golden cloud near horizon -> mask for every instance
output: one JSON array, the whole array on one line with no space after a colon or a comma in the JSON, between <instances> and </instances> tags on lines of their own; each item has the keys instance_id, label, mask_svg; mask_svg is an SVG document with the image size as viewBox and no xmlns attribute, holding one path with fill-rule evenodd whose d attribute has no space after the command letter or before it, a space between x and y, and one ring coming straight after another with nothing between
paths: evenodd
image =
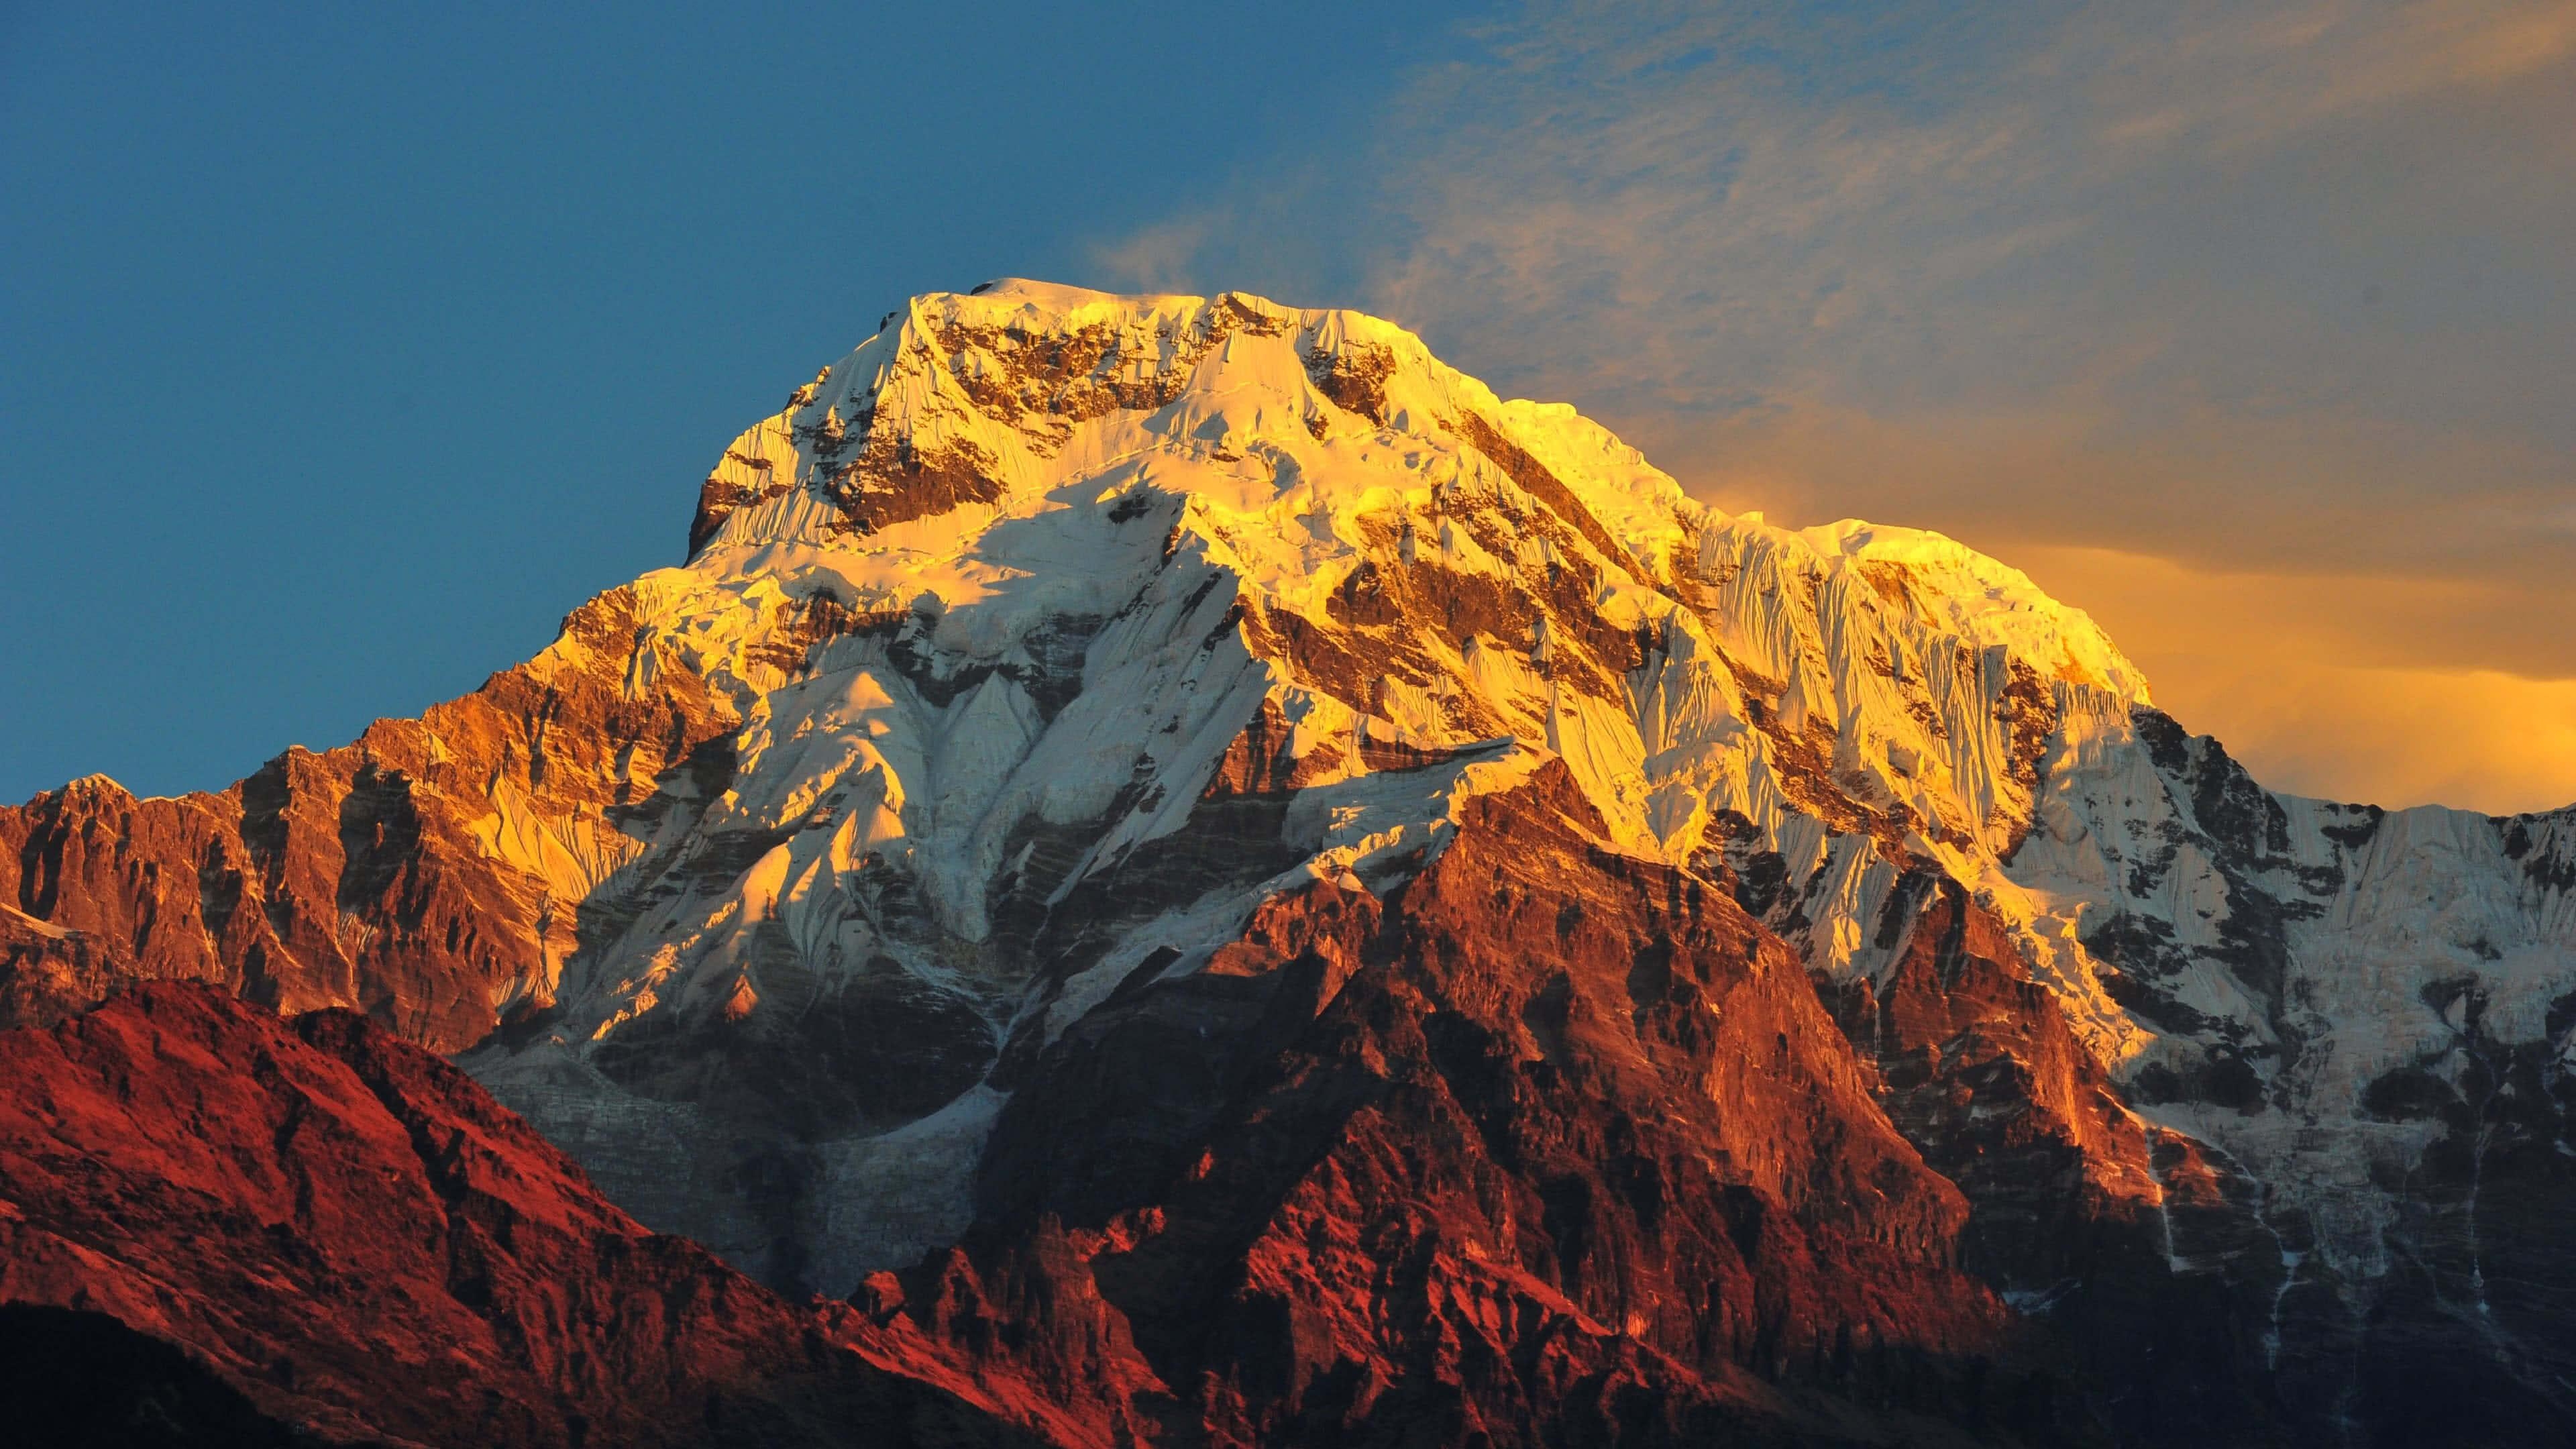
<instances>
[{"instance_id":1,"label":"golden cloud near horizon","mask_svg":"<svg viewBox=\"0 0 2576 1449\"><path fill-rule=\"evenodd\" d=\"M2371 626L2366 594L2435 592L2458 586L2344 577L2202 572L2171 560L2101 548L2023 545L2010 559L2056 597L2089 612L2145 671L2159 706L2194 732L2215 735L2268 786L2287 792L2395 807L2440 804L2498 814L2554 809L2576 801L2576 679L2535 679L2491 669L2444 669L2377 656L2358 636Z\"/></svg>"},{"instance_id":2,"label":"golden cloud near horizon","mask_svg":"<svg viewBox=\"0 0 2576 1449\"><path fill-rule=\"evenodd\" d=\"M1763 508L1773 522L1819 522L1846 514L1943 531L2027 573L2056 599L2087 611L2144 670L2159 705L2194 732L2214 735L2275 790L2397 808L2434 803L2500 814L2560 808L2576 801L2576 656L2564 624L2576 607L2576 578L2551 571L2570 530L2541 469L2499 464L2472 439L2379 438L2387 453L2375 469L2355 436L2309 441L2215 419L2201 429L2203 456L2087 434L2083 418L1883 418L1848 409L1790 407L1720 423L1641 416L1694 494L1724 509ZM2447 457L2446 488L2388 488L2389 477L2432 476Z\"/></svg>"}]
</instances>

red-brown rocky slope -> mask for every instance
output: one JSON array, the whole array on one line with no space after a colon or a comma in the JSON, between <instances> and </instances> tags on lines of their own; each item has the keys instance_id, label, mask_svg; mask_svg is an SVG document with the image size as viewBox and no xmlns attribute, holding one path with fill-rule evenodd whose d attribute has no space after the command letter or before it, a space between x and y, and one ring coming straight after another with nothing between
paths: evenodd
<instances>
[{"instance_id":1,"label":"red-brown rocky slope","mask_svg":"<svg viewBox=\"0 0 2576 1449\"><path fill-rule=\"evenodd\" d=\"M61 1385L108 1382L161 1408L118 1432L185 1431L170 1415L203 1414L200 1439L272 1428L341 1441L444 1445L1006 1443L1080 1440L1079 1430L1026 1402L1010 1410L957 1375L929 1345L839 1307L795 1308L686 1241L652 1234L597 1196L577 1167L450 1066L342 1010L284 1020L195 984L143 984L56 1028L0 1034L0 1296L16 1339L33 1332L35 1304L68 1311L46 1329ZM21 1384L9 1431L101 1424L101 1405L53 1400ZM146 1338L181 1350L155 1361Z\"/></svg>"},{"instance_id":2,"label":"red-brown rocky slope","mask_svg":"<svg viewBox=\"0 0 2576 1449\"><path fill-rule=\"evenodd\" d=\"M2243 1444L2288 1439L2276 1390L2260 1370L2268 1353L2256 1315L2281 1293L2280 1245L2265 1234L2248 1198L2260 1191L2189 1138L2151 1128L2125 1108L2102 1066L2080 1045L1993 915L1955 882L1925 871L1899 891L1882 929L1901 948L1882 985L1817 983L1854 1045L1878 1065L1878 1102L1893 1123L1971 1206L1962 1239L1962 1265L2032 1312L2083 1367L2101 1410L2136 1442L2178 1442L2215 1434Z\"/></svg>"},{"instance_id":3,"label":"red-brown rocky slope","mask_svg":"<svg viewBox=\"0 0 2576 1449\"><path fill-rule=\"evenodd\" d=\"M203 980L283 1012L350 1006L433 1050L456 1051L481 1039L497 1024L496 1003L541 1002L577 941L583 901L475 836L496 826L495 799L514 805L499 827L549 834L576 844L612 811L668 807L658 782L732 769L726 750L734 723L698 675L638 658L632 589L603 593L569 617L554 649L413 720L380 719L355 742L320 754L294 747L225 791L141 799L99 775L0 810L0 1025L45 1024L94 1003L127 980Z\"/></svg>"},{"instance_id":4,"label":"red-brown rocky slope","mask_svg":"<svg viewBox=\"0 0 2576 1449\"><path fill-rule=\"evenodd\" d=\"M1208 968L1173 981L1137 980L1019 1068L1018 1088L983 1166L980 1221L960 1247L862 1289L874 1310L1026 1371L1150 1439L1224 1443L2060 1442L2089 1436L2076 1400L2017 1347L2011 1315L1957 1263L1968 1204L1889 1124L1872 1100L1875 1078L1824 1010L1793 954L1709 881L1605 848L1595 815L1560 767L1468 805L1448 849L1390 897L1324 882L1276 900Z\"/></svg>"}]
</instances>

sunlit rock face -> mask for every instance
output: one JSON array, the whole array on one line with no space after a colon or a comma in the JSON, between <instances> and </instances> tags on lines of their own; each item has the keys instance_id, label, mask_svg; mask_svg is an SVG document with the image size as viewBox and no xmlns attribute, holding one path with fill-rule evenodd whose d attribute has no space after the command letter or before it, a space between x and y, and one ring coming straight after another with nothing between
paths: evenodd
<instances>
[{"instance_id":1,"label":"sunlit rock face","mask_svg":"<svg viewBox=\"0 0 2576 1449\"><path fill-rule=\"evenodd\" d=\"M223 795L139 802L97 778L0 813L6 1011L50 1021L136 976L200 977L282 1010L349 1005L460 1060L648 1224L692 1236L780 1287L852 1293L1053 1383L1121 1433L1320 1439L1408 1421L1515 1441L1628 1421L1684 1437L1732 1422L1799 1426L1807 1392L1891 1424L1980 1423L2032 1438L2476 1441L2576 1422L2576 1261L2553 1226L2576 1204L2565 1067L2576 1013L2576 811L2504 820L2274 796L2154 708L2140 673L2082 613L1940 535L1850 522L1796 532L1714 512L1571 408L1500 399L1383 320L1250 298L1125 297L1008 282L915 300L727 448L698 495L687 559L583 605L548 651L470 696L322 755L293 752Z\"/></svg>"}]
</instances>

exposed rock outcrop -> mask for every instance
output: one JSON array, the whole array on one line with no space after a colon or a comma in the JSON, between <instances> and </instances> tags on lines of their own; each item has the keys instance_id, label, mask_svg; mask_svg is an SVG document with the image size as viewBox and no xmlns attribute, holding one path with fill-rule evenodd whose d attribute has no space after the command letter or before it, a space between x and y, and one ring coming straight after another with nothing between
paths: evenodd
<instances>
[{"instance_id":1,"label":"exposed rock outcrop","mask_svg":"<svg viewBox=\"0 0 2576 1449\"><path fill-rule=\"evenodd\" d=\"M163 1400L162 1427L207 1435L455 1445L976 1443L1021 1444L1078 1439L1049 1411L997 1402L931 1347L836 1307L793 1308L694 1245L650 1233L591 1190L578 1168L453 1068L348 1012L324 1011L287 1021L194 984L143 984L52 1030L22 1029L0 1036L0 1298L17 1306L8 1331L32 1337L48 1321L64 1372L100 1375ZM13 1432L104 1412L39 1391L11 1404ZM26 1304L67 1310L52 1321L28 1315ZM138 1348L135 1334L180 1352Z\"/></svg>"},{"instance_id":2,"label":"exposed rock outcrop","mask_svg":"<svg viewBox=\"0 0 2576 1449\"><path fill-rule=\"evenodd\" d=\"M0 1020L42 1025L95 1002L125 980L203 980L285 1013L335 1006L361 1010L409 1041L451 1052L485 1038L505 1015L549 1002L563 963L596 924L592 896L639 852L638 827L722 787L730 768L731 710L695 672L669 667L639 629L637 591L621 587L582 606L544 654L413 720L380 720L354 743L322 754L293 748L224 793L141 799L97 775L0 812Z\"/></svg>"},{"instance_id":3,"label":"exposed rock outcrop","mask_svg":"<svg viewBox=\"0 0 2576 1449\"><path fill-rule=\"evenodd\" d=\"M1616 852L1566 770L1551 765L1519 788L1475 800L1439 859L1385 897L1321 881L1269 903L1251 930L1193 975L1144 983L1092 1012L1040 1056L1002 1114L980 1174L978 1223L962 1244L874 1290L942 1336L1021 1356L1070 1395L1092 1395L1144 1434L1174 1415L1229 1442L1680 1443L1729 1436L2000 1442L2080 1433L2081 1402L2014 1345L2013 1315L1956 1261L1967 1204L1888 1124L1871 1099L1872 1075L1824 1012L1793 953L1699 878Z\"/></svg>"}]
</instances>

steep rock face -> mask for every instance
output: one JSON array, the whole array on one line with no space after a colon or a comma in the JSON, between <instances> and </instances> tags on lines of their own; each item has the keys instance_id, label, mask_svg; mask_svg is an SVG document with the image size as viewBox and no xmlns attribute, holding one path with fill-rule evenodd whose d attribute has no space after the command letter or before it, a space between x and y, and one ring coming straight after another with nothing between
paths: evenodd
<instances>
[{"instance_id":1,"label":"steep rock face","mask_svg":"<svg viewBox=\"0 0 2576 1449\"><path fill-rule=\"evenodd\" d=\"M159 1429L296 1438L442 1444L1040 1442L927 1347L838 1312L794 1309L691 1244L651 1234L593 1193L577 1168L452 1068L342 1011L284 1021L191 984L152 984L52 1030L17 1029L0 1038L0 1299L67 1309L48 1349L69 1373L117 1373L167 1401ZM58 1403L61 1382L12 1407L14 1427L75 1420L101 1406ZM181 1349L138 1350L131 1334Z\"/></svg>"},{"instance_id":2,"label":"steep rock face","mask_svg":"<svg viewBox=\"0 0 2576 1449\"><path fill-rule=\"evenodd\" d=\"M336 1006L361 1010L407 1039L450 1052L487 1036L503 1014L549 1001L563 962L591 926L588 899L634 855L661 815L725 772L733 718L697 674L663 669L651 643L638 635L635 591L617 588L580 608L545 654L414 720L380 720L354 744L319 755L293 748L223 794L141 799L97 775L0 812L1 1020L41 1025L93 1003L128 979L201 979L287 1013Z\"/></svg>"},{"instance_id":3,"label":"steep rock face","mask_svg":"<svg viewBox=\"0 0 2576 1449\"><path fill-rule=\"evenodd\" d=\"M2032 1362L1994 1371L2013 1334L2008 1312L1955 1262L1966 1205L1876 1111L1871 1077L1820 1005L1793 954L1702 879L1615 851L1567 770L1551 764L1522 785L1472 802L1446 851L1386 898L1321 881L1267 904L1252 929L1194 974L1130 981L1038 1057L1001 1116L980 1176L978 1221L963 1245L869 1291L944 1337L1049 1366L1066 1394L1098 1394L1144 1433L1175 1416L1229 1442L1700 1442L1712 1435L1999 1440L2069 1431L2081 1406Z\"/></svg>"},{"instance_id":4,"label":"steep rock face","mask_svg":"<svg viewBox=\"0 0 2576 1449\"><path fill-rule=\"evenodd\" d=\"M2575 809L2498 819L2429 806L2395 813L2265 792L2220 746L2147 709L2070 716L2053 745L2038 823L2010 873L2079 939L2099 979L2149 1037L2118 1065L2133 1104L2242 1186L2236 1250L2181 1265L2228 1279L2265 1306L2264 1353L2292 1404L2313 1420L2372 1429L2393 1442L2476 1443L2576 1425L2566 1357L2576 1340L2576 1266L2541 1222L2563 1217L2570 1199L2568 1062L2576 1059Z\"/></svg>"},{"instance_id":5,"label":"steep rock face","mask_svg":"<svg viewBox=\"0 0 2576 1449\"><path fill-rule=\"evenodd\" d=\"M2265 1277L2275 1253L2247 1200L2257 1187L2211 1161L2198 1142L2143 1121L2125 1107L2106 1069L2086 1051L2017 953L2000 921L1953 880L1924 874L1900 885L1900 907L1885 916L1883 931L1911 917L1902 953L1883 977L1823 985L1849 1036L1881 1065L1881 1100L1891 1120L1971 1204L1962 1264L2047 1328L2090 1378L2104 1414L2146 1442L2218 1437L2237 1443L2292 1436L2295 1424L2266 1372L2279 1344L2265 1337L2264 1309L2286 1285L2286 1270Z\"/></svg>"},{"instance_id":6,"label":"steep rock face","mask_svg":"<svg viewBox=\"0 0 2576 1449\"><path fill-rule=\"evenodd\" d=\"M1397 971L1405 903L1497 795L1571 789L1589 810L1581 845L1698 893L1657 931L1737 910L1791 951L1848 1041L1857 1101L1911 1144L1965 1214L1934 1234L2056 1345L2113 1437L2188 1438L2229 1414L2311 1437L2493 1427L2418 1411L2473 1392L2507 1422L2565 1424L2566 1262L2553 1245L2576 972L2576 811L2501 820L2276 797L2154 710L2144 680L2097 628L2010 569L1937 535L1849 522L1795 532L1711 511L1571 408L1499 399L1381 320L1248 298L1121 297L1011 282L914 300L730 447L700 490L688 560L585 605L545 655L467 698L323 756L294 753L223 796L137 802L95 780L0 814L0 1010L43 1019L134 975L196 975L278 1005L348 1004L448 1049L649 1223L695 1236L773 1283L841 1292L975 1234L1010 1290L1077 1300L1118 1214L1161 1199L1171 1163L1250 1091L1233 1067L1287 1049L1246 953L1326 893L1378 965L1326 985L1443 1023L1448 976ZM1502 970L1532 1049L1581 1000L1566 933ZM1576 1039L1591 1088L1625 1103L1606 1063L1697 1048ZM1042 1091L1087 1151L1054 1166L1019 1127ZM1803 1218L1791 1185L1733 1160L1711 1176ZM1237 1388L1240 1425L1280 1425L1277 1393ZM1161 1053L1075 1051L1108 1032L1163 1040ZM1799 1074L1841 1071L1792 1031ZM1591 1280L1531 1265L1572 1303ZM1154 1390L1216 1414L1198 1385ZM1443 1076L1457 1116L1488 1112ZM1537 874L1589 879L1571 856Z\"/></svg>"}]
</instances>

